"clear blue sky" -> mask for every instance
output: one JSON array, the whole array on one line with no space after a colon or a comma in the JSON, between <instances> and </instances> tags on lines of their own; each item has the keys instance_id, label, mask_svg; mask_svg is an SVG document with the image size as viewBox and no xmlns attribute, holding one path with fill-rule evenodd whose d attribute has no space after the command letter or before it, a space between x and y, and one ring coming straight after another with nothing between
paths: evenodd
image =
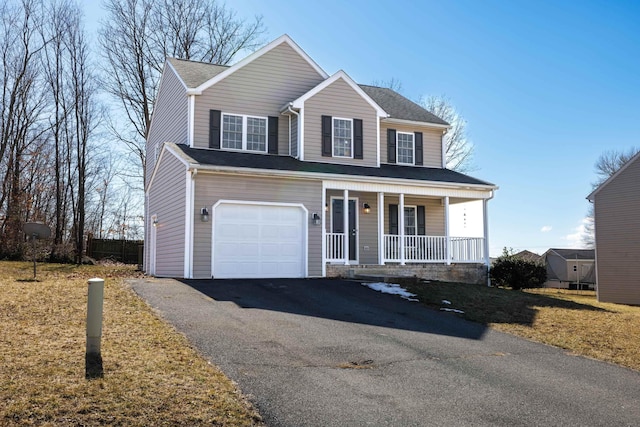
<instances>
[{"instance_id":1,"label":"clear blue sky","mask_svg":"<svg viewBox=\"0 0 640 427\"><path fill-rule=\"evenodd\" d=\"M496 196L489 204L491 255L498 255L504 246L541 253L551 247L578 247L577 233L588 208L587 196L595 179L593 164L604 150L625 150L632 146L640 146L640 2L636 1L403 1L378 2L359 0L345 1L235 0L226 3L244 17L262 15L267 31L265 42L287 33L330 74L342 68L359 83L396 79L402 82L404 96L416 100L423 95L446 95L468 122L468 133L475 146L475 169L471 175L499 185Z\"/></svg>"}]
</instances>

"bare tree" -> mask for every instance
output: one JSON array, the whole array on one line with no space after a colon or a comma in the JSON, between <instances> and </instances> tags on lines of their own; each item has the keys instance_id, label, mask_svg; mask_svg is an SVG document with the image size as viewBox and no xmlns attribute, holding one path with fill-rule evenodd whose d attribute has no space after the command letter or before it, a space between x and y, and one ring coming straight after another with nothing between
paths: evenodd
<instances>
[{"instance_id":1,"label":"bare tree","mask_svg":"<svg viewBox=\"0 0 640 427\"><path fill-rule=\"evenodd\" d=\"M77 172L77 202L74 207L75 221L74 221L76 261L81 263L84 246L84 236L86 205L86 190L88 151L90 138L96 126L96 117L97 111L95 99L96 93L95 79L91 69L88 46L81 23L79 10L75 10L69 23L66 40L65 40L69 56L69 69L72 86L73 104L74 139L75 165Z\"/></svg>"},{"instance_id":2,"label":"bare tree","mask_svg":"<svg viewBox=\"0 0 640 427\"><path fill-rule=\"evenodd\" d=\"M2 93L0 101L0 172L3 178L0 199L0 241L4 255L18 258L22 253L22 226L28 214L27 206L29 197L26 191L30 183L23 180L30 156L38 152L37 148L44 130L39 122L44 102L39 78L40 72L37 62L43 46L37 36L42 22L38 12L38 3L34 0L23 0L19 2L6 2L0 8L0 70L2 74Z\"/></svg>"},{"instance_id":3,"label":"bare tree","mask_svg":"<svg viewBox=\"0 0 640 427\"><path fill-rule=\"evenodd\" d=\"M234 11L215 1L197 0L107 0L105 4L107 15L100 31L99 41L104 59L104 88L116 99L128 121L124 129L112 123L111 128L114 134L135 155L144 177L145 154L144 145L148 133L161 70L167 56L224 64L228 64L240 50L257 48L263 29L262 21L258 16L252 21L239 20Z\"/></svg>"},{"instance_id":4,"label":"bare tree","mask_svg":"<svg viewBox=\"0 0 640 427\"><path fill-rule=\"evenodd\" d=\"M54 259L70 259L71 251L58 258L58 248L73 242L77 261L82 259L86 203L85 190L88 178L87 167L90 158L90 143L96 121L95 83L92 74L88 48L81 23L81 10L74 0L10 0L0 5L0 71L2 75L0 105L0 171L3 180L0 195L0 256L20 258L23 254L23 223L38 220L53 224L55 230L51 254Z\"/></svg>"},{"instance_id":5,"label":"bare tree","mask_svg":"<svg viewBox=\"0 0 640 427\"><path fill-rule=\"evenodd\" d=\"M618 170L640 151L640 148L632 147L624 151L608 150L602 153L597 160L594 166L594 170L596 174L596 181L592 183L592 189L595 189L616 173ZM583 235L581 239L584 246L590 248L595 247L595 226L594 221L595 215L593 205L590 205L585 219Z\"/></svg>"},{"instance_id":6,"label":"bare tree","mask_svg":"<svg viewBox=\"0 0 640 427\"><path fill-rule=\"evenodd\" d=\"M374 80L371 84L371 85L385 88L388 88L400 94L402 94L403 90L402 82L398 79L394 77L390 78L392 79L379 81L380 80Z\"/></svg>"},{"instance_id":7,"label":"bare tree","mask_svg":"<svg viewBox=\"0 0 640 427\"><path fill-rule=\"evenodd\" d=\"M443 96L429 96L420 100L420 104L427 110L438 117L449 123L451 127L445 136L446 140L445 152L446 160L446 168L460 172L468 172L474 170L473 159L473 154L474 146L467 136L466 129L467 122L458 112L449 99Z\"/></svg>"}]
</instances>

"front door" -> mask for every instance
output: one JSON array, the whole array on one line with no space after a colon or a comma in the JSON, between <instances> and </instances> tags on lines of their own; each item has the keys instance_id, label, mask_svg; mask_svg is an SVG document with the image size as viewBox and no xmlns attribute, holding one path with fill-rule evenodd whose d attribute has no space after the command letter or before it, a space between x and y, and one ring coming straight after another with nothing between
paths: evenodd
<instances>
[{"instance_id":1,"label":"front door","mask_svg":"<svg viewBox=\"0 0 640 427\"><path fill-rule=\"evenodd\" d=\"M349 255L349 261L357 261L357 204L355 199L349 199L348 221ZM332 201L332 233L344 233L343 199L334 198Z\"/></svg>"}]
</instances>

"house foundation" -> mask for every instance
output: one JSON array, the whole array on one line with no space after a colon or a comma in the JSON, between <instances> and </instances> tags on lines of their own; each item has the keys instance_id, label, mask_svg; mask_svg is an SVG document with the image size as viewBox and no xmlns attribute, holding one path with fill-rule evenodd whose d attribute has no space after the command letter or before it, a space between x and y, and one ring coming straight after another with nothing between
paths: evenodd
<instances>
[{"instance_id":1,"label":"house foundation","mask_svg":"<svg viewBox=\"0 0 640 427\"><path fill-rule=\"evenodd\" d=\"M354 278L359 276L380 277L415 277L426 280L472 284L487 284L488 276L487 265L476 263L463 263L459 264L419 264L401 265L397 264L377 265L359 265L327 264L326 269L326 277L337 277Z\"/></svg>"}]
</instances>

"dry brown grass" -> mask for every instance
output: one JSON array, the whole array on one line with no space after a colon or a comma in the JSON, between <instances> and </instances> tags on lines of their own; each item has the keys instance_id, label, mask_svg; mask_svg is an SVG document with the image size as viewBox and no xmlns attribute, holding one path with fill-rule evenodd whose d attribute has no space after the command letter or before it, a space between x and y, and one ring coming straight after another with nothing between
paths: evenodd
<instances>
[{"instance_id":1,"label":"dry brown grass","mask_svg":"<svg viewBox=\"0 0 640 427\"><path fill-rule=\"evenodd\" d=\"M253 425L260 424L259 416L228 378L198 355L183 337L158 318L146 304L124 285L123 279L138 274L129 266L79 266L44 264L38 266L38 281L31 281L33 271L30 263L0 262L0 411L0 425L81 426L101 425L146 426ZM102 350L104 377L85 380L85 367L87 280L92 277L105 278Z\"/></svg>"},{"instance_id":2,"label":"dry brown grass","mask_svg":"<svg viewBox=\"0 0 640 427\"><path fill-rule=\"evenodd\" d=\"M595 292L580 292L556 290L537 290L519 291L481 286L441 283L406 285L412 292L417 293L420 300L430 306L443 307L441 300L447 300L453 302L450 307L463 310L465 318L488 325L495 329L566 349L576 354L617 364L640 371L640 307L596 302Z\"/></svg>"}]
</instances>

